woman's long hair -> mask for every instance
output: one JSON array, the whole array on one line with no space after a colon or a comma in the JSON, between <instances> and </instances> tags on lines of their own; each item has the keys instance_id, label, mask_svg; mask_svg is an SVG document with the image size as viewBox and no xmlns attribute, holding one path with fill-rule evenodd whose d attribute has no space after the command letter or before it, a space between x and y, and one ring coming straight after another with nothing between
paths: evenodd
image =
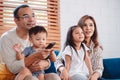
<instances>
[{"instance_id":1,"label":"woman's long hair","mask_svg":"<svg viewBox=\"0 0 120 80\"><path fill-rule=\"evenodd\" d=\"M95 48L99 45L98 38L98 33L96 23L93 17L88 15L83 15L85 16L81 17L78 23L78 24L83 30L84 24L85 26L85 21L88 19L92 20L95 28L94 32L91 38L91 39L95 45L94 48ZM86 44L86 41L85 42Z\"/></svg>"}]
</instances>

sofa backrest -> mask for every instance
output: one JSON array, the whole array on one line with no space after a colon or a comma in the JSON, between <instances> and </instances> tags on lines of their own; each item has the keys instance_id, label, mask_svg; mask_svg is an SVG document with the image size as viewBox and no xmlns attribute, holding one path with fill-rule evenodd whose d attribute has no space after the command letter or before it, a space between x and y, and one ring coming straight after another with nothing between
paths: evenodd
<instances>
[{"instance_id":1,"label":"sofa backrest","mask_svg":"<svg viewBox=\"0 0 120 80\"><path fill-rule=\"evenodd\" d=\"M110 79L120 79L120 58L111 58L107 59L103 59L104 70L103 73L103 78Z\"/></svg>"}]
</instances>

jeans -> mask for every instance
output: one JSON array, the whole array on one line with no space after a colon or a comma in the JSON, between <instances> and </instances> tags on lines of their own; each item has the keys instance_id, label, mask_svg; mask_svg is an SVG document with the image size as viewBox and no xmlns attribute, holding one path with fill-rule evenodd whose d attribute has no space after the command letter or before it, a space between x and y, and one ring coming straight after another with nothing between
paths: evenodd
<instances>
[{"instance_id":1,"label":"jeans","mask_svg":"<svg viewBox=\"0 0 120 80\"><path fill-rule=\"evenodd\" d=\"M85 77L79 74L76 74L72 76L71 75L70 80L87 80L87 77Z\"/></svg>"},{"instance_id":2,"label":"jeans","mask_svg":"<svg viewBox=\"0 0 120 80\"><path fill-rule=\"evenodd\" d=\"M45 74L45 80L61 80L59 76L55 73L49 73Z\"/></svg>"},{"instance_id":3,"label":"jeans","mask_svg":"<svg viewBox=\"0 0 120 80\"><path fill-rule=\"evenodd\" d=\"M83 77L82 75L78 74L75 75L70 77L70 80L88 80L87 77ZM104 78L100 78L97 80L106 80Z\"/></svg>"}]
</instances>

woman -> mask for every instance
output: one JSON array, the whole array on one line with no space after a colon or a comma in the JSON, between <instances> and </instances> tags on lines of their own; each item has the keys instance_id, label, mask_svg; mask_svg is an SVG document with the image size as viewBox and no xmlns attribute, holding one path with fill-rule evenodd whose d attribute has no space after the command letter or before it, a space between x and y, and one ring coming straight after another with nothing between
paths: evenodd
<instances>
[{"instance_id":1,"label":"woman","mask_svg":"<svg viewBox=\"0 0 120 80\"><path fill-rule=\"evenodd\" d=\"M103 50L102 46L100 45L98 39L98 35L96 23L93 17L88 15L83 16L80 20L79 19L78 25L80 25L84 32L85 36L85 41L84 41L87 46L88 48L89 46L90 51L90 55L92 66L94 73L91 75L90 80L96 80L102 76L103 69L102 54L101 54Z\"/></svg>"},{"instance_id":2,"label":"woman","mask_svg":"<svg viewBox=\"0 0 120 80\"><path fill-rule=\"evenodd\" d=\"M79 19L78 25L81 26L81 27L83 30L85 34L85 41L84 41L87 46L87 48L88 46L90 50L89 50L92 66L92 68L94 72L93 73L89 78L89 80L99 80L102 75L103 69L102 54L101 54L103 50L98 41L98 37L97 28L95 21L93 17L88 15L83 16L80 20ZM62 80L68 80L70 79L66 71L66 70L63 65L61 57L59 55L59 58L58 58L56 63L55 64L57 71L59 71L61 73L60 76ZM78 75L74 76L73 77L74 80L77 78L79 78L79 77Z\"/></svg>"}]
</instances>

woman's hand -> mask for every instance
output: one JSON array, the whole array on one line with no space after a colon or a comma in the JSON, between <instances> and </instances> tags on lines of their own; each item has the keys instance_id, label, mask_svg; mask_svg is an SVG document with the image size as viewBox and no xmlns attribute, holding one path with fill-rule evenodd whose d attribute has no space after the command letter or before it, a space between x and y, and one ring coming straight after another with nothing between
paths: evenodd
<instances>
[{"instance_id":1,"label":"woman's hand","mask_svg":"<svg viewBox=\"0 0 120 80\"><path fill-rule=\"evenodd\" d=\"M68 73L65 67L61 72L60 76L61 80L70 80L69 74Z\"/></svg>"},{"instance_id":2,"label":"woman's hand","mask_svg":"<svg viewBox=\"0 0 120 80\"><path fill-rule=\"evenodd\" d=\"M28 67L30 70L30 71L35 72L37 71L44 70L48 67L49 67L50 64L48 60L41 60L39 59L35 61L32 65Z\"/></svg>"}]
</instances>

